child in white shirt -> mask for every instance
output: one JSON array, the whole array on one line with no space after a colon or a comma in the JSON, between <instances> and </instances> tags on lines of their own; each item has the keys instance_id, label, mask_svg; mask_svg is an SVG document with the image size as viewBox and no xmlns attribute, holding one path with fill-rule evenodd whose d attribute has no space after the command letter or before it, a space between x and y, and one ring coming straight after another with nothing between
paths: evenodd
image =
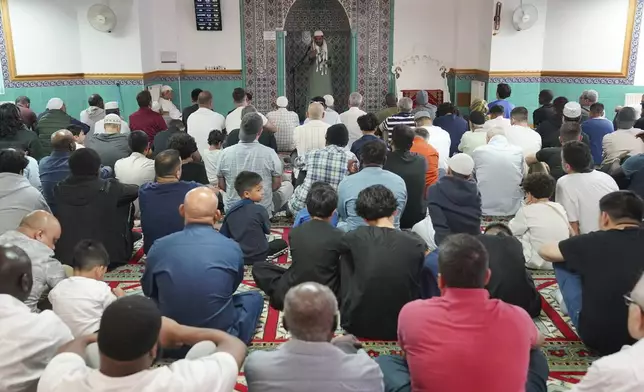
<instances>
[{"instance_id":1,"label":"child in white shirt","mask_svg":"<svg viewBox=\"0 0 644 392\"><path fill-rule=\"evenodd\" d=\"M222 146L226 136L219 130L214 130L209 133L208 140L209 148L202 150L202 157L206 170L208 179L210 183L216 185L218 181L217 175L221 158Z\"/></svg>"},{"instance_id":2,"label":"child in white shirt","mask_svg":"<svg viewBox=\"0 0 644 392\"><path fill-rule=\"evenodd\" d=\"M118 298L126 294L119 287L112 289L102 280L109 264L109 256L103 245L99 242L92 240L84 240L75 246L73 258L74 276L60 282L49 294L49 300L52 304L53 310L71 330L74 337L82 336L94 333L99 329L100 320L105 308Z\"/></svg>"}]
</instances>

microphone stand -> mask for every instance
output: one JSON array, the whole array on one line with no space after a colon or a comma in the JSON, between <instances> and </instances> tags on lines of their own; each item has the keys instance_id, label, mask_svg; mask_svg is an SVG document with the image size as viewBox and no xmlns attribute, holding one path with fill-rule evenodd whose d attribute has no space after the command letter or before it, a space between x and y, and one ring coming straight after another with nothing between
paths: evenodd
<instances>
[{"instance_id":1,"label":"microphone stand","mask_svg":"<svg viewBox=\"0 0 644 392\"><path fill-rule=\"evenodd\" d=\"M296 99L295 75L297 68L302 65L304 61L308 56L311 51L312 47L310 44L307 49L307 50L301 58L290 70L292 81L292 101L294 105L295 112L299 114L299 103Z\"/></svg>"}]
</instances>

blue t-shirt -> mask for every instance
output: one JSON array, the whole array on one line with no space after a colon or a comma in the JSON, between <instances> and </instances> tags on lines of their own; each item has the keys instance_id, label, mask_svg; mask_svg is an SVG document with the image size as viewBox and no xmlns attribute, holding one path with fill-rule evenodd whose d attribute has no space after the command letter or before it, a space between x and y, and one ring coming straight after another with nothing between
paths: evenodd
<instances>
[{"instance_id":1,"label":"blue t-shirt","mask_svg":"<svg viewBox=\"0 0 644 392\"><path fill-rule=\"evenodd\" d=\"M307 209L308 208L303 208L303 209L299 211L295 218L294 223L292 227L294 228L299 226L311 220L311 217ZM331 222L330 222L333 227L337 227L338 221L338 216L337 211L334 211L332 217Z\"/></svg>"},{"instance_id":2,"label":"blue t-shirt","mask_svg":"<svg viewBox=\"0 0 644 392\"><path fill-rule=\"evenodd\" d=\"M378 140L384 142L383 140L374 135L363 135L362 137L355 141L354 142L351 147L350 151L360 160L360 150L362 146L366 143L374 140Z\"/></svg>"},{"instance_id":3,"label":"blue t-shirt","mask_svg":"<svg viewBox=\"0 0 644 392\"><path fill-rule=\"evenodd\" d=\"M242 281L244 269L242 251L236 242L220 234L212 225L200 224L190 224L180 231L157 240L147 256L145 271L141 281L143 293L156 302L163 316L169 317L181 324L194 327L219 329L227 332L231 331L238 317L233 301L233 295Z\"/></svg>"},{"instance_id":4,"label":"blue t-shirt","mask_svg":"<svg viewBox=\"0 0 644 392\"><path fill-rule=\"evenodd\" d=\"M582 123L582 131L588 135L592 157L596 165L600 165L603 160L603 151L602 144L604 136L614 131L612 122L604 118L592 118Z\"/></svg>"},{"instance_id":5,"label":"blue t-shirt","mask_svg":"<svg viewBox=\"0 0 644 392\"><path fill-rule=\"evenodd\" d=\"M488 107L491 108L495 106L502 106L504 109L504 118L508 118L508 120L511 116L511 112L515 107L515 105L508 101L504 99L499 99L488 104Z\"/></svg>"},{"instance_id":6,"label":"blue t-shirt","mask_svg":"<svg viewBox=\"0 0 644 392\"><path fill-rule=\"evenodd\" d=\"M141 225L144 239L144 250L147 255L154 242L158 239L168 235L182 230L184 226L184 220L179 213L178 208L183 202L187 192L202 185L195 182L190 182L181 181L173 183L159 183L157 182L144 184L139 191L139 200L141 220Z\"/></svg>"}]
</instances>

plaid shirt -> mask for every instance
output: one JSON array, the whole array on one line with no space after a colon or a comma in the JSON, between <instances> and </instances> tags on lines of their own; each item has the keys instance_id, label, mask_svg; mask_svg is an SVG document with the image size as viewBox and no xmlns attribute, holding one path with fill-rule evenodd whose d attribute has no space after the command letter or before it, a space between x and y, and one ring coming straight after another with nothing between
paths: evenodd
<instances>
[{"instance_id":1,"label":"plaid shirt","mask_svg":"<svg viewBox=\"0 0 644 392\"><path fill-rule=\"evenodd\" d=\"M330 184L335 190L346 175L348 175L348 163L352 157L343 148L335 145L329 145L321 149L314 150L306 154L303 159L296 160L296 165L306 170L306 177L302 185L296 188L293 195L288 202L289 209L295 214L306 207L305 201L312 184L316 182L324 182Z\"/></svg>"},{"instance_id":2,"label":"plaid shirt","mask_svg":"<svg viewBox=\"0 0 644 392\"><path fill-rule=\"evenodd\" d=\"M278 110L268 113L267 117L270 122L277 127L277 132L275 133L278 149L281 152L291 152L295 150L294 133L294 128L300 125L298 116L294 111L289 111L285 108L279 108Z\"/></svg>"},{"instance_id":3,"label":"plaid shirt","mask_svg":"<svg viewBox=\"0 0 644 392\"><path fill-rule=\"evenodd\" d=\"M241 142L232 146L223 149L220 155L220 164L217 176L225 178L226 186L226 202L225 200L226 211L235 203L241 199L234 187L235 180L239 173L243 171L250 171L259 174L262 178L262 182L264 190L264 196L260 204L265 207L269 215L273 215L272 182L273 177L280 177L283 173L282 163L278 156L273 149L262 145L257 141L250 143Z\"/></svg>"}]
</instances>

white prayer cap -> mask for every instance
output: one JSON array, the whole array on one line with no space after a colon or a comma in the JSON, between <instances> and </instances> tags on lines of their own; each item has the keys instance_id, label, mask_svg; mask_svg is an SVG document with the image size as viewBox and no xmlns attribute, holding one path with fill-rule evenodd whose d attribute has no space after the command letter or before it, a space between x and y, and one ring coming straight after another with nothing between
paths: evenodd
<instances>
[{"instance_id":1,"label":"white prayer cap","mask_svg":"<svg viewBox=\"0 0 644 392\"><path fill-rule=\"evenodd\" d=\"M172 87L171 87L167 85L163 85L165 86L162 86L161 91L163 93L169 91L173 91Z\"/></svg>"},{"instance_id":2,"label":"white prayer cap","mask_svg":"<svg viewBox=\"0 0 644 392\"><path fill-rule=\"evenodd\" d=\"M449 168L454 172L462 175L467 176L471 175L474 167L474 161L468 154L460 153L449 158L448 163Z\"/></svg>"},{"instance_id":3,"label":"white prayer cap","mask_svg":"<svg viewBox=\"0 0 644 392\"><path fill-rule=\"evenodd\" d=\"M104 120L104 124L112 124L121 125L122 120L121 119L118 115L114 114L109 114L105 116Z\"/></svg>"},{"instance_id":4,"label":"white prayer cap","mask_svg":"<svg viewBox=\"0 0 644 392\"><path fill-rule=\"evenodd\" d=\"M106 102L104 106L105 110L112 110L119 109L119 106L118 102L114 101L110 101L112 102Z\"/></svg>"},{"instance_id":5,"label":"white prayer cap","mask_svg":"<svg viewBox=\"0 0 644 392\"><path fill-rule=\"evenodd\" d=\"M282 108L286 108L288 105L288 100L285 96L281 96L277 98L276 103L278 107Z\"/></svg>"},{"instance_id":6,"label":"white prayer cap","mask_svg":"<svg viewBox=\"0 0 644 392\"><path fill-rule=\"evenodd\" d=\"M48 102L46 106L47 111L48 110L61 110L64 105L64 103L62 99L58 98L51 98Z\"/></svg>"},{"instance_id":7,"label":"white prayer cap","mask_svg":"<svg viewBox=\"0 0 644 392\"><path fill-rule=\"evenodd\" d=\"M327 107L333 107L334 105L334 97L331 95L324 95L325 103Z\"/></svg>"},{"instance_id":8,"label":"white prayer cap","mask_svg":"<svg viewBox=\"0 0 644 392\"><path fill-rule=\"evenodd\" d=\"M582 113L581 106L578 102L572 101L567 103L564 107L563 114L566 118L575 119L580 117Z\"/></svg>"},{"instance_id":9,"label":"white prayer cap","mask_svg":"<svg viewBox=\"0 0 644 392\"><path fill-rule=\"evenodd\" d=\"M314 37L323 37L324 35L322 31L321 30L317 30L316 32L315 30Z\"/></svg>"}]
</instances>

